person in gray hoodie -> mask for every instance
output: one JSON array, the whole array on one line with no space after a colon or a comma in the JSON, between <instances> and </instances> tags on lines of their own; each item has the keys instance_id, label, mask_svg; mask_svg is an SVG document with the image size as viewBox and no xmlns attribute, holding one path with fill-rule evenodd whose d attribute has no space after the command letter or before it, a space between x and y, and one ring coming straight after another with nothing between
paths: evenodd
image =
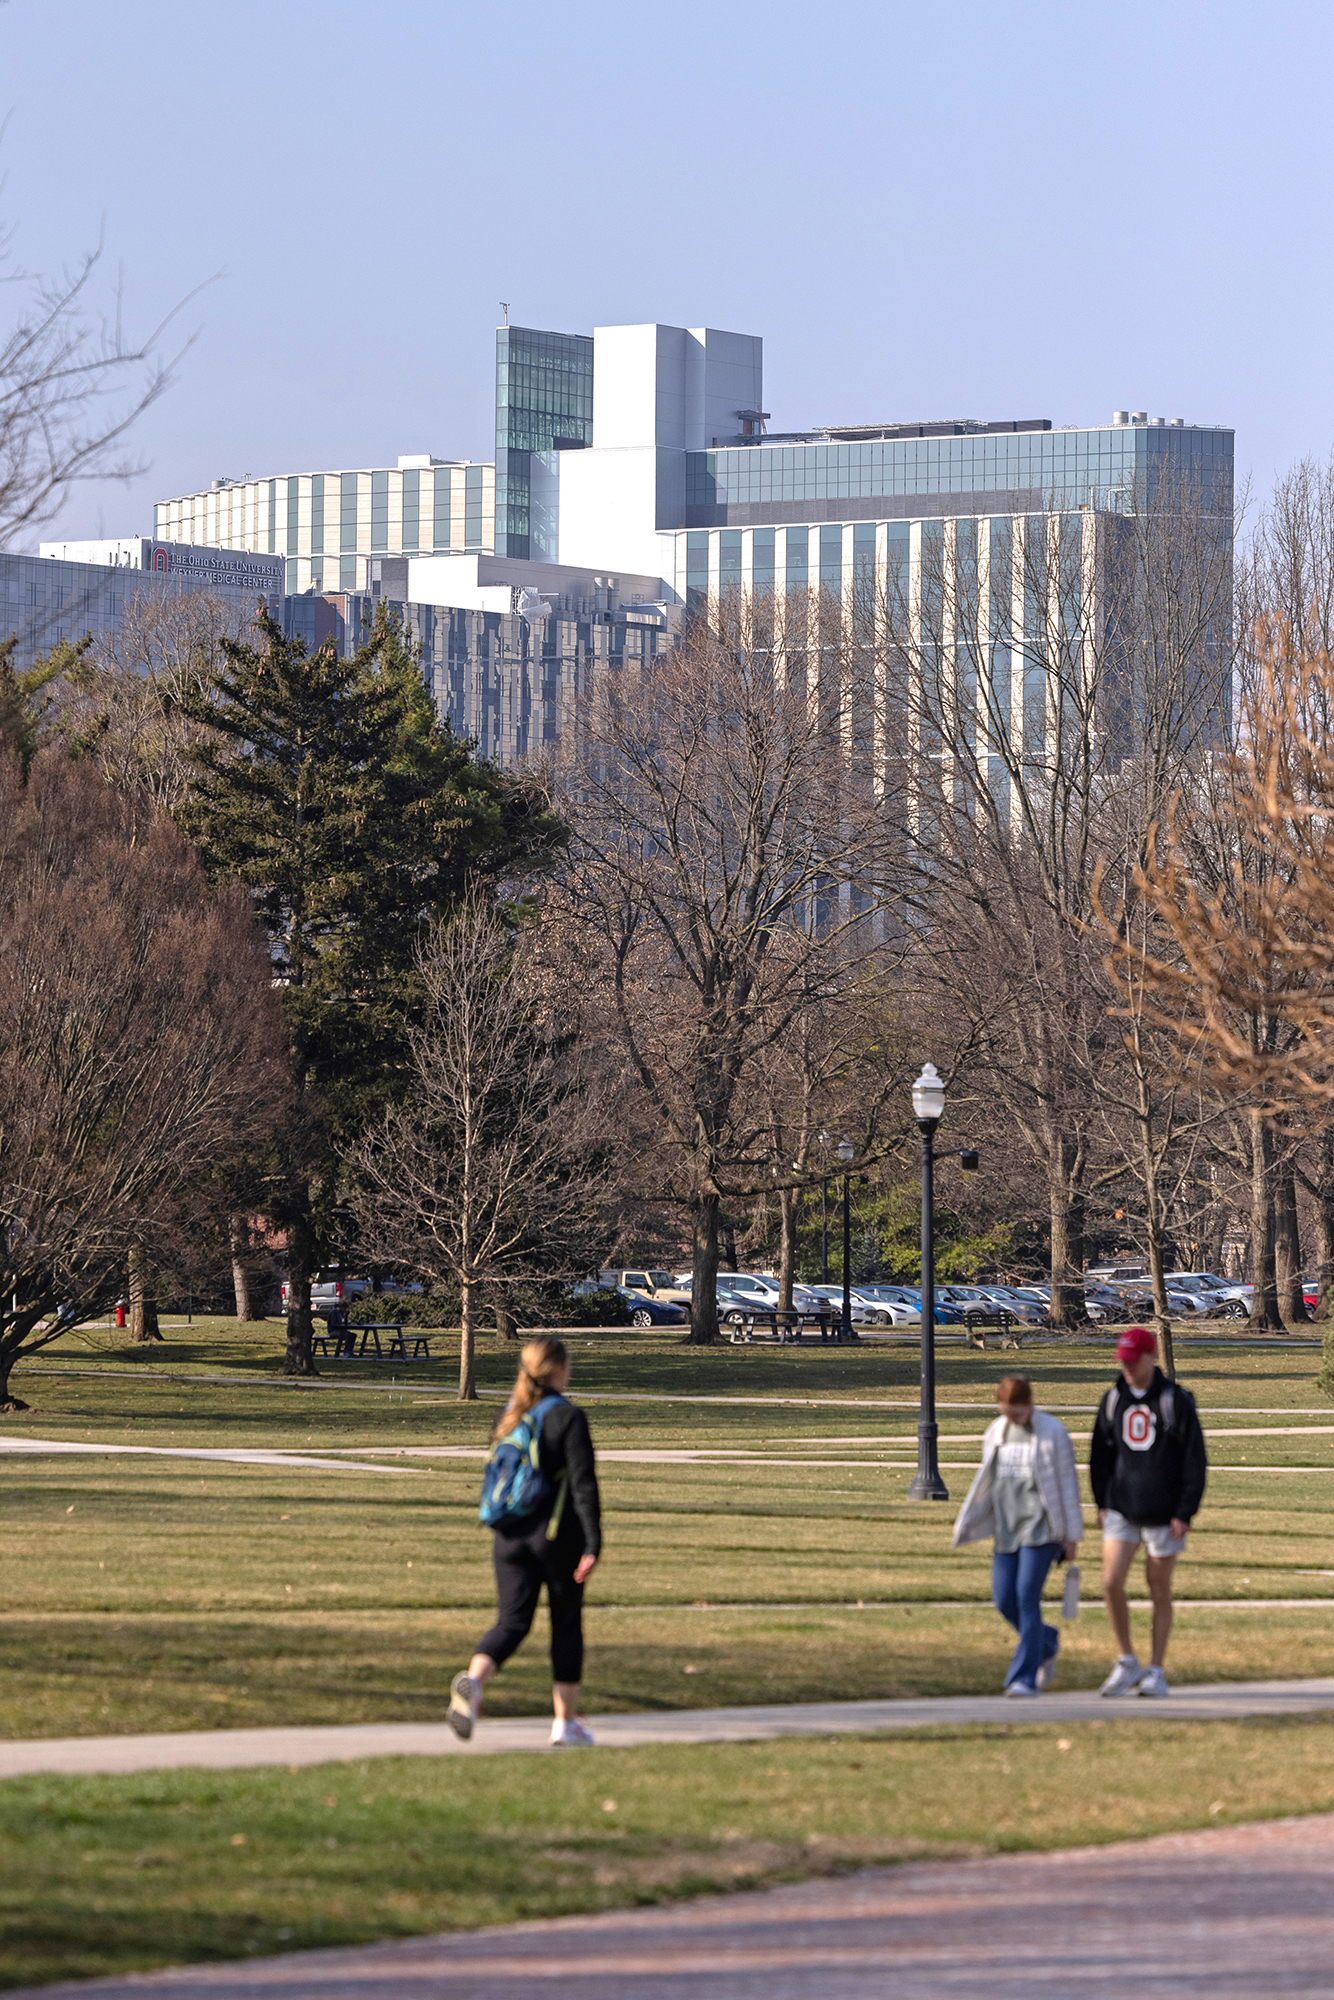
<instances>
[{"instance_id":1,"label":"person in gray hoodie","mask_svg":"<svg viewBox=\"0 0 1334 2000\"><path fill-rule=\"evenodd\" d=\"M1084 1528L1073 1443L1064 1425L1050 1413L1034 1408L1032 1386L1027 1378L1008 1374L997 1386L998 1416L984 1434L982 1463L958 1514L953 1535L954 1546L992 1537L994 1541L992 1589L995 1608L1018 1633L1019 1641L1004 1681L1005 1694L1030 1698L1052 1684L1060 1638L1057 1629L1041 1620L1042 1591L1051 1565L1059 1558L1074 1560Z\"/></svg>"}]
</instances>

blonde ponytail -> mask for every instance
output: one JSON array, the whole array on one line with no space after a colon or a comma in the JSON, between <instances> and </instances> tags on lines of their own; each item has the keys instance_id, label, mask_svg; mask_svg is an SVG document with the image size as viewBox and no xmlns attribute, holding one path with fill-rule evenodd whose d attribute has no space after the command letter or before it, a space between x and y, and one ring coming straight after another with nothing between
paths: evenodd
<instances>
[{"instance_id":1,"label":"blonde ponytail","mask_svg":"<svg viewBox=\"0 0 1334 2000\"><path fill-rule=\"evenodd\" d=\"M526 1342L521 1350L519 1373L507 1404L492 1431L493 1440L505 1436L544 1397L553 1393L555 1381L567 1365L568 1353L565 1342L553 1336L542 1336Z\"/></svg>"}]
</instances>

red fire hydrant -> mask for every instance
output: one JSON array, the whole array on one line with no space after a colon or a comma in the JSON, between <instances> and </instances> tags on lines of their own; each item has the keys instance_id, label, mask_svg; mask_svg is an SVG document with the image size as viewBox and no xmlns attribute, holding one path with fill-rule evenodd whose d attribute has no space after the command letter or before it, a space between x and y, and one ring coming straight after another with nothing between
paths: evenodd
<instances>
[{"instance_id":1,"label":"red fire hydrant","mask_svg":"<svg viewBox=\"0 0 1334 2000\"><path fill-rule=\"evenodd\" d=\"M115 1323L118 1328L123 1328L126 1323L126 1309L124 1299L117 1301L115 1309Z\"/></svg>"}]
</instances>

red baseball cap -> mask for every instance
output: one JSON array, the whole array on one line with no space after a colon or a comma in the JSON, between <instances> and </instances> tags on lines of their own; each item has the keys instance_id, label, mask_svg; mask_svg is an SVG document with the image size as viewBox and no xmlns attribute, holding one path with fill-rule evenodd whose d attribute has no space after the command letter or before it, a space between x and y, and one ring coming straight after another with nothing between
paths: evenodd
<instances>
[{"instance_id":1,"label":"red baseball cap","mask_svg":"<svg viewBox=\"0 0 1334 2000\"><path fill-rule=\"evenodd\" d=\"M1148 1354L1156 1353L1157 1344L1153 1332L1141 1326L1134 1326L1126 1329L1117 1340L1116 1355L1118 1362L1129 1364Z\"/></svg>"}]
</instances>

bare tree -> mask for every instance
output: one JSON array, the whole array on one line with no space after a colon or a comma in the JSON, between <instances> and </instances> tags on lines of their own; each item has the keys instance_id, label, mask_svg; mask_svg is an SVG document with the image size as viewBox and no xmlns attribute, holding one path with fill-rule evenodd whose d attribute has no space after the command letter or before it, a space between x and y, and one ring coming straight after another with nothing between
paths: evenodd
<instances>
[{"instance_id":1,"label":"bare tree","mask_svg":"<svg viewBox=\"0 0 1334 2000\"><path fill-rule=\"evenodd\" d=\"M825 641L807 613L762 598L729 599L691 621L675 651L601 678L566 723L555 781L575 833L562 879L563 917L597 939L614 1033L652 1114L659 1172L690 1210L693 1243L691 1340L717 1339L716 1282L725 1205L775 1191L773 1134L761 1088L763 1066L817 1002L832 1009L862 976L891 976L903 950L884 935L895 830L883 794L848 739L848 716L869 713L869 691L850 684L858 661ZM784 1162L777 1184L800 1185L809 1174Z\"/></svg>"},{"instance_id":2,"label":"bare tree","mask_svg":"<svg viewBox=\"0 0 1334 2000\"><path fill-rule=\"evenodd\" d=\"M185 712L185 704L202 696L220 667L222 641L240 642L250 621L216 594L183 592L166 596L143 590L131 595L117 627L94 638L85 656L68 669L59 703L58 724L75 753L94 757L106 782L150 812L176 811L186 796L195 767L193 757L210 730Z\"/></svg>"},{"instance_id":3,"label":"bare tree","mask_svg":"<svg viewBox=\"0 0 1334 2000\"><path fill-rule=\"evenodd\" d=\"M1137 886L1156 912L1170 947L1146 964L1147 985L1160 1018L1191 1042L1209 1076L1244 1111L1251 1134L1253 1319L1262 1326L1282 1327L1276 1265L1276 1216L1296 1135L1287 1125L1294 1112L1328 1123L1334 1098L1334 762L1327 725L1334 693L1334 661L1299 649L1287 625L1261 618L1256 637L1257 672L1246 690L1237 752L1214 763L1166 815L1137 874ZM1284 1258L1286 1306L1300 1289L1299 1255L1289 1223Z\"/></svg>"},{"instance_id":4,"label":"bare tree","mask_svg":"<svg viewBox=\"0 0 1334 2000\"><path fill-rule=\"evenodd\" d=\"M1092 876L1097 857L1117 880L1139 859L1146 827L1188 767L1207 755L1226 729L1230 674L1231 494L1164 483L1121 496L1122 512L1042 512L1003 521L922 523L917 545L859 605L859 643L885 662L877 734L885 757L907 769L914 790L909 824L920 863L920 935L927 958L954 992L968 994L976 1032L991 1051L996 1086L1046 1182L1051 1222L1052 1317L1068 1325L1083 1317L1083 1232L1090 1171L1091 1070L1105 1055L1109 1038L1096 993Z\"/></svg>"},{"instance_id":5,"label":"bare tree","mask_svg":"<svg viewBox=\"0 0 1334 2000\"><path fill-rule=\"evenodd\" d=\"M128 337L123 323L121 289L118 284L109 314L96 308L93 295L102 257L101 245L56 279L42 279L12 268L0 274L0 281L14 287L24 301L7 333L0 334L0 548L53 519L77 484L106 479L128 481L146 470L145 463L127 452L128 432L169 386L179 357L164 357L161 343L180 306L143 341ZM0 256L9 239L0 237Z\"/></svg>"},{"instance_id":6,"label":"bare tree","mask_svg":"<svg viewBox=\"0 0 1334 2000\"><path fill-rule=\"evenodd\" d=\"M1126 1207L1139 1210L1134 1224L1149 1266L1160 1363L1169 1378L1174 1375L1174 1351L1166 1282L1173 1221L1195 1179L1201 1154L1210 1150L1216 1128L1225 1120L1226 1106L1201 1073L1200 1060L1180 1022L1170 1031L1163 1026L1161 1001L1153 990L1153 966L1170 943L1152 907L1138 894L1116 907L1103 907L1104 873L1097 869L1092 896L1111 949L1104 969L1109 987L1098 996L1121 1031L1121 1049L1110 1048L1101 1062L1089 1065L1093 1094L1111 1160L1123 1163L1133 1196L1121 1195Z\"/></svg>"},{"instance_id":7,"label":"bare tree","mask_svg":"<svg viewBox=\"0 0 1334 2000\"><path fill-rule=\"evenodd\" d=\"M218 1162L230 1160L282 1108L282 1043L267 956L242 896L210 891L188 846L164 816L134 832L121 802L90 768L51 748L38 754L26 787L16 759L0 760L0 1398L7 1398L13 1364L108 1305L124 1283L126 1257L164 1251L188 1228Z\"/></svg>"},{"instance_id":8,"label":"bare tree","mask_svg":"<svg viewBox=\"0 0 1334 2000\"><path fill-rule=\"evenodd\" d=\"M593 1243L604 1181L594 1103L578 1063L567 1006L544 978L535 938L506 926L485 899L473 895L435 931L419 955L424 1004L421 1024L409 1029L412 1058L411 1094L405 1107L389 1111L349 1157L355 1179L350 1201L368 1259L414 1272L434 1285L456 1284L462 1296L459 1399L475 1398L475 1345L479 1308L497 1289L566 1261L573 1243Z\"/></svg>"}]
</instances>

